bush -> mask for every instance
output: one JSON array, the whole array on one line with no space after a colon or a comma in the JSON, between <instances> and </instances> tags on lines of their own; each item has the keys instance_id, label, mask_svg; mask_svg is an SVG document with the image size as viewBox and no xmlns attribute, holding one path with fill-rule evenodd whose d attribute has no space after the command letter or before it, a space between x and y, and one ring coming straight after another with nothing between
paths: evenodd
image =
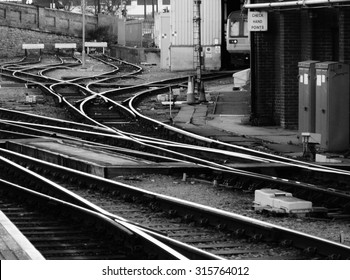
<instances>
[{"instance_id":1,"label":"bush","mask_svg":"<svg viewBox=\"0 0 350 280\"><path fill-rule=\"evenodd\" d=\"M104 27L99 27L95 30L91 30L87 32L87 38L90 40L95 40L98 42L106 42L110 41L109 27L107 26L102 26Z\"/></svg>"}]
</instances>

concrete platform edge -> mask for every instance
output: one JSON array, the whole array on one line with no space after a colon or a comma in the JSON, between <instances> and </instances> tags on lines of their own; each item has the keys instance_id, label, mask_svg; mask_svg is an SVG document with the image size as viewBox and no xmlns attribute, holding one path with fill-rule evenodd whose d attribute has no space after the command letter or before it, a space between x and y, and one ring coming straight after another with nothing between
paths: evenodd
<instances>
[{"instance_id":1,"label":"concrete platform edge","mask_svg":"<svg viewBox=\"0 0 350 280\"><path fill-rule=\"evenodd\" d=\"M1 210L0 212L0 223L1 225L11 238L13 240L9 240L9 244L6 245L11 245L10 250L15 251L23 250L28 257L27 259L32 260L45 260L45 259L41 254L29 241L18 229L7 217Z\"/></svg>"}]
</instances>

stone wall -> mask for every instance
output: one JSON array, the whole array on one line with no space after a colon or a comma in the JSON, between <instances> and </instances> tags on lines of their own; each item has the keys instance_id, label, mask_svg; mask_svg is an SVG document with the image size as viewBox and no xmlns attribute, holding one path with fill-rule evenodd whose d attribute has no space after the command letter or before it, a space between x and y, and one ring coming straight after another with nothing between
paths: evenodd
<instances>
[{"instance_id":1,"label":"stone wall","mask_svg":"<svg viewBox=\"0 0 350 280\"><path fill-rule=\"evenodd\" d=\"M82 32L82 15L54 9L50 9L36 6L7 3L0 3L0 26L6 26L39 31L66 35L80 37ZM86 16L86 31L96 30L98 26L98 16Z\"/></svg>"},{"instance_id":2,"label":"stone wall","mask_svg":"<svg viewBox=\"0 0 350 280\"><path fill-rule=\"evenodd\" d=\"M41 43L45 45L45 51L48 52L54 51L53 47L55 43L77 43L81 46L80 42L82 35L82 15L59 10L46 8L30 5L25 5L9 3L0 3L0 57L9 57L23 55L22 46L23 43ZM86 40L88 41L91 36L91 40L98 39L112 43L116 42L118 30L118 22L116 18L112 16L99 14L101 15L95 16L87 15L85 19Z\"/></svg>"},{"instance_id":3,"label":"stone wall","mask_svg":"<svg viewBox=\"0 0 350 280\"><path fill-rule=\"evenodd\" d=\"M42 53L55 53L54 44L57 43L77 43L78 48L81 47L81 39L76 37L67 36L47 33L16 28L0 26L0 36L1 40L0 47L0 58L9 58L24 55L24 50L22 50L22 44L36 44L38 43L46 45Z\"/></svg>"}]
</instances>

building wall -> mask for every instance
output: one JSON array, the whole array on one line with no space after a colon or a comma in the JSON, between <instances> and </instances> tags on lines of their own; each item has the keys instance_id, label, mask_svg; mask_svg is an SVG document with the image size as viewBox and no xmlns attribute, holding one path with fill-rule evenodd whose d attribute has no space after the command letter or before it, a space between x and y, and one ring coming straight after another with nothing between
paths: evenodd
<instances>
[{"instance_id":1,"label":"building wall","mask_svg":"<svg viewBox=\"0 0 350 280\"><path fill-rule=\"evenodd\" d=\"M297 129L298 123L298 62L309 60L350 62L350 7L343 7L339 8L321 8L304 10L300 8L296 9L278 10L269 9L269 21L268 32L252 32L252 55L254 55L255 64L252 84L252 116L256 124L265 125L275 124L285 128ZM266 3L266 0L258 0L253 3Z\"/></svg>"},{"instance_id":2,"label":"building wall","mask_svg":"<svg viewBox=\"0 0 350 280\"><path fill-rule=\"evenodd\" d=\"M55 53L54 44L57 43L77 43L77 46L81 46L81 39L76 37L66 36L40 32L4 26L0 26L0 36L1 40L0 47L0 58L9 58L19 56L24 56L24 50L22 50L22 44L26 43L30 43L34 44L39 43L45 45L45 50L44 48L43 53Z\"/></svg>"}]
</instances>

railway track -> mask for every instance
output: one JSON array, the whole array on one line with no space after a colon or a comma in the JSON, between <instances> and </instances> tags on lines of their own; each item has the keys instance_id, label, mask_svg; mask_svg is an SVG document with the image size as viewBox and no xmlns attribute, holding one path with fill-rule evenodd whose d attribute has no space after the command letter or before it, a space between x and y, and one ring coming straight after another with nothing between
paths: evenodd
<instances>
[{"instance_id":1,"label":"railway track","mask_svg":"<svg viewBox=\"0 0 350 280\"><path fill-rule=\"evenodd\" d=\"M130 186L39 161L27 158L25 164L22 156L22 163L25 167L19 166L3 158L1 164L4 179L13 181L26 179L27 183L33 190L56 196L63 200L101 213L107 210L112 215L128 220L168 245L176 246L179 251L179 243L183 242L201 249L206 249L208 253L227 258L255 258L261 259L278 258L296 259L303 258L347 258L350 250L347 246L313 237L237 215L173 198L141 190ZM27 170L33 170L41 173L46 178L50 178L51 182L47 179L43 180L32 172L28 174L22 174ZM76 194L85 197L84 201L69 193L67 189L71 190ZM172 237L178 241L173 241L166 237ZM311 252L317 253L313 256L307 255ZM20 157L17 153L16 157L18 162ZM292 247L283 248L286 244ZM182 250L187 246L181 245ZM94 202L100 207L95 207Z\"/></svg>"},{"instance_id":2,"label":"railway track","mask_svg":"<svg viewBox=\"0 0 350 280\"><path fill-rule=\"evenodd\" d=\"M189 171L189 175L198 176L205 180L213 182L214 180L219 184L224 184L233 188L252 191L262 188L276 188L285 190L291 192L297 197L312 201L315 205L330 208L337 208L341 204L342 211L346 213L349 211L349 198L347 181L348 175L340 170L336 172L325 170L321 168L311 168L279 164L275 164L268 161L250 161L252 163L223 165L215 164L199 158L205 152L200 149L200 154L196 157L188 155L184 153L176 153L163 149L159 149L155 146L147 146L142 142L136 141L111 134L105 133L103 129L96 128L94 133L85 130L94 127L86 126L82 126L83 130L74 130L60 129L52 127L33 125L27 123L13 128L21 128L28 132L37 133L31 137L41 136L46 137L54 136L73 140L80 139L86 139L90 145L96 145L102 139L107 146L99 146L110 151L117 148L112 145L127 148L120 152L131 155L130 149L135 149L147 153L138 156L157 161L161 161L172 158L180 162L191 162L206 168L207 171L198 173ZM334 183L330 189L329 182L332 175L341 187L337 188ZM4 129L14 123L3 123ZM150 157L150 154L161 156L160 158ZM36 130L27 128L31 126L36 127ZM318 178L319 184L315 183L315 178ZM196 147L192 147L192 152L196 150ZM70 133L72 137L67 137ZM274 170L272 175L270 170ZM304 179L308 177L310 181ZM322 180L323 177L328 180ZM293 173L293 177L289 176Z\"/></svg>"},{"instance_id":3,"label":"railway track","mask_svg":"<svg viewBox=\"0 0 350 280\"><path fill-rule=\"evenodd\" d=\"M131 149L143 152L149 158L152 153L158 161L172 158L180 162L190 162L206 168L205 179L232 186L236 188L253 190L260 188L281 188L287 190L291 190L300 197L323 203L327 206L342 205L344 213L350 209L348 190L349 175L348 171L306 163L268 154L210 139L180 130L172 126L141 114L139 108L144 101L158 94L166 92L172 87L184 86L187 77L149 83L136 86L117 86L119 80L127 77L127 73L117 74L121 65L126 63L119 61L109 65L111 70L107 73L86 77L76 77L65 79L50 78L48 74L58 66L39 65L31 64L19 66L2 64L6 77L22 82L28 82L41 88L46 94L50 94L56 97L59 104L65 104L81 122L87 124L60 121L51 119L1 110L0 134L10 138L29 137L49 137L53 136L65 139L82 139L87 143L100 146L107 150L111 150L122 147L126 153L131 153L126 149ZM66 69L76 66L76 61L65 61L61 60L56 64ZM337 185L332 184L330 189L329 180L330 176L339 181ZM134 75L140 72L130 65L129 74ZM291 168L299 177L289 177ZM316 185L314 180L315 177L319 178ZM269 170L267 174L260 170ZM338 254L331 254L330 259ZM271 168L275 166L271 176ZM305 173L309 179L305 180ZM260 166L269 166L265 169ZM113 89L103 90L107 87Z\"/></svg>"},{"instance_id":4,"label":"railway track","mask_svg":"<svg viewBox=\"0 0 350 280\"><path fill-rule=\"evenodd\" d=\"M0 208L5 214L47 260L101 260L106 259L119 260L142 259L185 259L183 256L156 241L145 234L130 226L112 220L105 216L89 210L31 190L22 186L0 179Z\"/></svg>"}]
</instances>

